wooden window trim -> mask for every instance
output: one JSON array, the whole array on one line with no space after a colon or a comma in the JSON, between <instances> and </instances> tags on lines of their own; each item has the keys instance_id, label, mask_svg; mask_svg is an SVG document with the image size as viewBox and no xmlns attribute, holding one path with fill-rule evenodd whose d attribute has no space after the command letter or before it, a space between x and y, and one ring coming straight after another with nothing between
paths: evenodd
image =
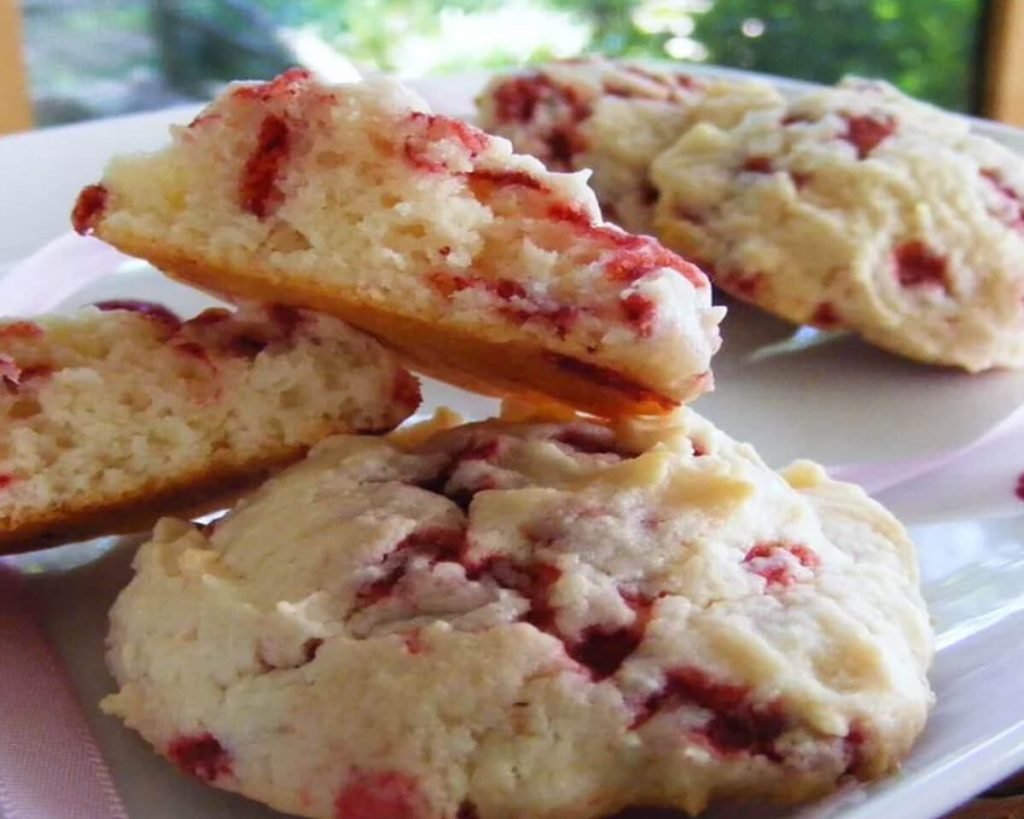
<instances>
[{"instance_id":1,"label":"wooden window trim","mask_svg":"<svg viewBox=\"0 0 1024 819\"><path fill-rule=\"evenodd\" d=\"M0 0L0 134L26 130L32 127L32 111L23 48L23 36L20 3L16 0Z\"/></svg>"},{"instance_id":2,"label":"wooden window trim","mask_svg":"<svg viewBox=\"0 0 1024 819\"><path fill-rule=\"evenodd\" d=\"M984 114L993 119L1019 126L1024 127L1024 0L992 0L987 30L984 108Z\"/></svg>"}]
</instances>

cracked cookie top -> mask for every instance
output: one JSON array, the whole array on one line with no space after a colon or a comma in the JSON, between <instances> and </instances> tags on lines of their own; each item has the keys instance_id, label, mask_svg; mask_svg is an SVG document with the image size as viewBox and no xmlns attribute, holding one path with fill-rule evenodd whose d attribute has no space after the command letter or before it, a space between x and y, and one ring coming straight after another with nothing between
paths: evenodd
<instances>
[{"instance_id":1,"label":"cracked cookie top","mask_svg":"<svg viewBox=\"0 0 1024 819\"><path fill-rule=\"evenodd\" d=\"M379 438L343 436L322 443L306 461L275 478L213 526L165 520L136 558L136 576L113 607L109 660L121 690L103 703L179 766L204 780L297 814L316 817L598 817L632 804L674 805L694 812L716 797L810 798L850 778L871 779L895 768L920 730L932 698L925 677L932 644L911 544L899 523L857 488L832 481L814 464L800 463L780 474L688 409L666 419L605 426L577 419L485 422Z\"/></svg>"},{"instance_id":2,"label":"cracked cookie top","mask_svg":"<svg viewBox=\"0 0 1024 819\"><path fill-rule=\"evenodd\" d=\"M655 219L659 237L672 248L702 262L719 288L784 318L832 330L849 329L887 350L924 362L956 366L975 372L995 367L1024 367L1024 157L972 129L968 120L909 98L884 82L849 77L836 86L796 97L783 107L753 113L732 127L703 123L691 129L654 161L650 175L660 192Z\"/></svg>"}]
</instances>

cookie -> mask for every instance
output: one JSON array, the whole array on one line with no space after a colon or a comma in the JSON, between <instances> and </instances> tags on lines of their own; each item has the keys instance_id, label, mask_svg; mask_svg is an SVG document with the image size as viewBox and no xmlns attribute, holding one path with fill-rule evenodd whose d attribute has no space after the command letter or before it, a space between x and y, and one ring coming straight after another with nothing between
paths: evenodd
<instances>
[{"instance_id":1,"label":"cookie","mask_svg":"<svg viewBox=\"0 0 1024 819\"><path fill-rule=\"evenodd\" d=\"M486 130L509 138L516 150L538 157L553 171L593 169L591 182L606 217L631 231L649 233L653 230L653 206L658 194L648 178L649 163L693 123L706 120L726 127L736 123L749 111L783 104L777 90L763 83L700 76L653 66L595 56L582 59L561 61L494 77L477 100L481 124Z\"/></svg>"},{"instance_id":2,"label":"cookie","mask_svg":"<svg viewBox=\"0 0 1024 819\"><path fill-rule=\"evenodd\" d=\"M72 316L5 320L0 328L0 553L93 535L146 529L160 516L264 479L270 470L301 458L312 444L336 432L386 432L411 414L419 403L419 386L386 349L338 320L290 308L246 306L236 313L213 308L184 323L162 306L139 302L106 302L101 310L89 307Z\"/></svg>"},{"instance_id":3,"label":"cookie","mask_svg":"<svg viewBox=\"0 0 1024 819\"><path fill-rule=\"evenodd\" d=\"M74 225L152 263L175 277L228 297L270 300L330 312L392 345L413 368L479 392L539 399L547 396L598 414L664 413L711 387L710 360L718 345L722 308L711 307L709 282L700 270L648 238L632 236L599 221L599 209L582 175L550 174L533 158L514 155L508 142L454 119L428 113L422 100L390 79L327 87L297 69L268 84L234 84L187 127L176 129L171 147L152 155L117 158L108 168L101 184L84 189L74 210Z\"/></svg>"},{"instance_id":4,"label":"cookie","mask_svg":"<svg viewBox=\"0 0 1024 819\"><path fill-rule=\"evenodd\" d=\"M591 819L633 804L699 810L716 798L804 800L849 781L874 779L896 769L921 729L932 700L926 676L933 640L921 597L913 547L900 523L857 488L830 480L816 464L799 463L780 474L689 410L655 421L629 421L614 428L581 421L486 422L389 439L345 436L325 440L305 461L273 479L212 527L165 519L135 559L135 576L112 608L108 660L119 689L102 703L184 772L290 813L327 819Z\"/></svg>"},{"instance_id":5,"label":"cookie","mask_svg":"<svg viewBox=\"0 0 1024 819\"><path fill-rule=\"evenodd\" d=\"M756 112L732 128L697 125L654 162L651 175L661 194L657 207L658 233L667 244L708 264L718 287L793 322L854 331L873 344L919 361L960 367L971 372L1024 365L1024 157L970 130L968 121L911 99L883 83L849 78L837 87L800 96L784 110Z\"/></svg>"}]
</instances>

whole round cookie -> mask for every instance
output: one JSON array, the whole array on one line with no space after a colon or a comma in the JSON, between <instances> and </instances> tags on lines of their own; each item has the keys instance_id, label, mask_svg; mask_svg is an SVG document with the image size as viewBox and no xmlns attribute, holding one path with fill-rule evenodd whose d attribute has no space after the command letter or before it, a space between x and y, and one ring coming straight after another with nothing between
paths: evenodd
<instances>
[{"instance_id":1,"label":"whole round cookie","mask_svg":"<svg viewBox=\"0 0 1024 819\"><path fill-rule=\"evenodd\" d=\"M337 819L597 818L631 805L672 806L695 812L717 797L803 801L848 781L873 779L896 769L921 729L933 698L926 677L933 644L911 543L898 521L856 487L831 481L817 465L802 462L779 474L768 469L749 446L735 443L690 410L654 423L634 421L612 428L581 421L492 421L390 439L342 435L320 444L304 462L280 474L212 527L165 519L135 559L135 577L113 606L108 660L120 689L102 703L187 773L291 813Z\"/></svg>"},{"instance_id":2,"label":"whole round cookie","mask_svg":"<svg viewBox=\"0 0 1024 819\"><path fill-rule=\"evenodd\" d=\"M594 173L591 183L607 218L634 232L652 232L653 206L657 195L648 178L648 167L655 156L668 147L694 122L709 121L726 127L736 123L750 110L782 105L782 98L774 88L761 82L695 75L677 70L596 56L550 63L529 70L494 76L477 101L483 128L508 138L518 151L539 157L550 169L566 171L590 168Z\"/></svg>"},{"instance_id":3,"label":"whole round cookie","mask_svg":"<svg viewBox=\"0 0 1024 819\"><path fill-rule=\"evenodd\" d=\"M731 129L699 124L654 162L651 176L661 193L656 219L661 239L710 265L718 285L732 294L794 322L851 329L878 346L921 361L958 366L971 371L1024 365L1024 158L992 140L971 132L967 121L906 97L885 83L849 78L838 86L797 98L784 110L755 112Z\"/></svg>"}]
</instances>

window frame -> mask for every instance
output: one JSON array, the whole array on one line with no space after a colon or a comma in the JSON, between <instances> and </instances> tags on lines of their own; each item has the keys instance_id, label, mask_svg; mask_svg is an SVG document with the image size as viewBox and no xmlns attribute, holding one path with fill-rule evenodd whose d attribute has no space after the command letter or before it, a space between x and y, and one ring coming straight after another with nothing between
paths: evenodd
<instances>
[{"instance_id":1,"label":"window frame","mask_svg":"<svg viewBox=\"0 0 1024 819\"><path fill-rule=\"evenodd\" d=\"M19 0L0 0L0 135L30 129L33 124L32 110L25 59L21 9Z\"/></svg>"},{"instance_id":2,"label":"window frame","mask_svg":"<svg viewBox=\"0 0 1024 819\"><path fill-rule=\"evenodd\" d=\"M985 27L983 49L984 67L983 115L989 118L1020 127L1024 127L1024 0L991 0L987 13L988 19Z\"/></svg>"}]
</instances>

